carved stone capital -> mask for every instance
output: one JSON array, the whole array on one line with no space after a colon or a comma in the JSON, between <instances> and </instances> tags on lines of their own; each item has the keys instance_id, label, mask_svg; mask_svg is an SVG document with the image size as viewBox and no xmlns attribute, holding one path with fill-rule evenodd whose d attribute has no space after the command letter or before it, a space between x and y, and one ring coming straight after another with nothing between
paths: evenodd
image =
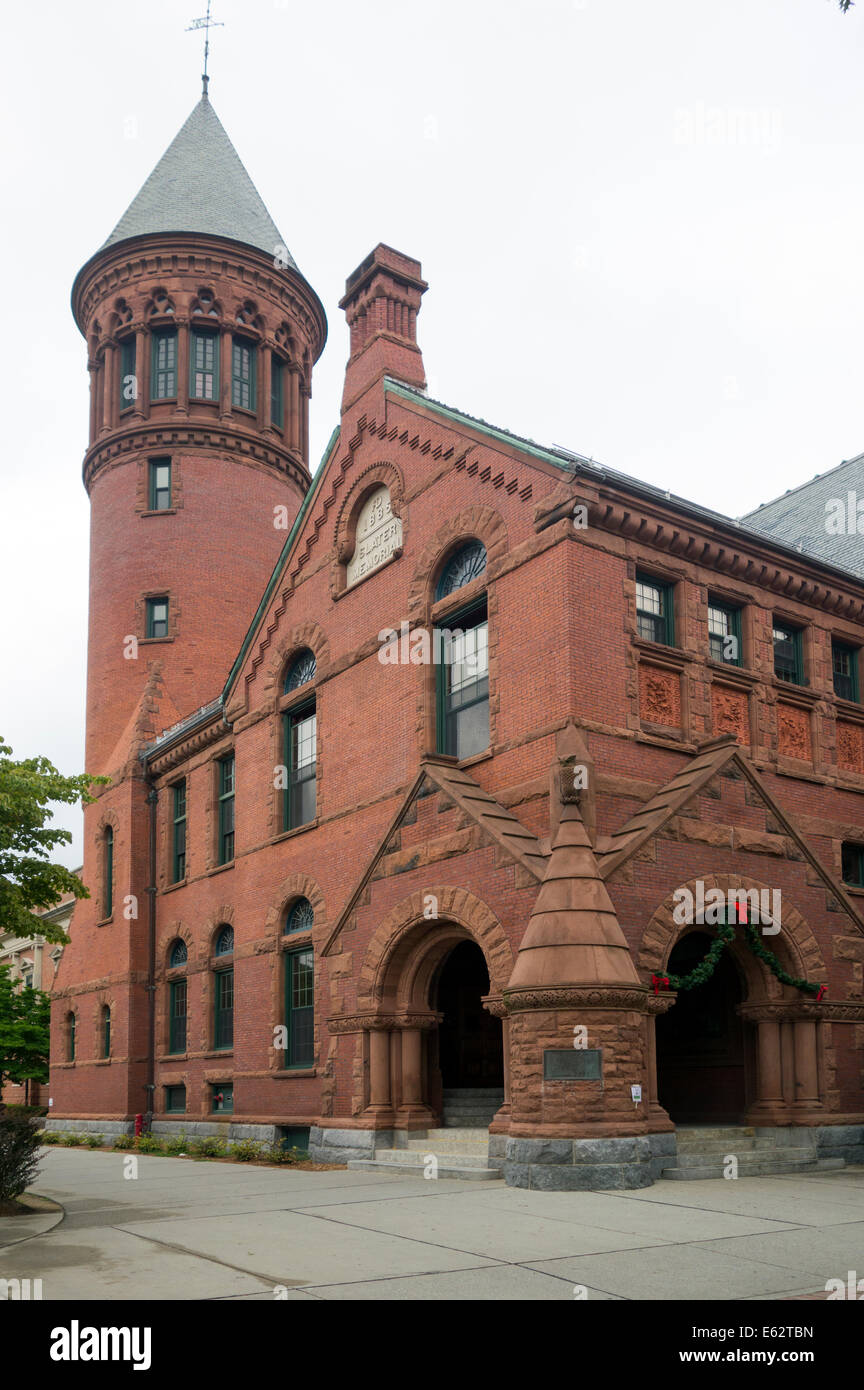
<instances>
[{"instance_id":1,"label":"carved stone capital","mask_svg":"<svg viewBox=\"0 0 864 1390\"><path fill-rule=\"evenodd\" d=\"M649 997L648 987L624 987L612 985L579 987L569 986L552 986L541 989L504 990L504 1000L509 1013L531 1010L588 1009L647 1012Z\"/></svg>"}]
</instances>

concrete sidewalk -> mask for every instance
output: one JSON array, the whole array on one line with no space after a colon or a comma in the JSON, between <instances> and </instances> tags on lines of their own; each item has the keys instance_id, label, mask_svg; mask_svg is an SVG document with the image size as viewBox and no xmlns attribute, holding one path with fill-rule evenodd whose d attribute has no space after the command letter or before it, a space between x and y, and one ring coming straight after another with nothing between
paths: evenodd
<instances>
[{"instance_id":1,"label":"concrete sidewalk","mask_svg":"<svg viewBox=\"0 0 864 1390\"><path fill-rule=\"evenodd\" d=\"M801 1176L659 1183L635 1192L545 1193L508 1188L500 1182L429 1181L377 1172L312 1172L138 1156L138 1178L123 1178L128 1154L48 1149L34 1191L63 1203L67 1215L51 1232L23 1240L16 1216L15 1244L0 1249L0 1279L40 1278L45 1300L200 1299L273 1299L280 1285L293 1300L574 1300L574 1285L586 1286L588 1299L782 1299L824 1291L826 1280L864 1272L864 1167Z\"/></svg>"}]
</instances>

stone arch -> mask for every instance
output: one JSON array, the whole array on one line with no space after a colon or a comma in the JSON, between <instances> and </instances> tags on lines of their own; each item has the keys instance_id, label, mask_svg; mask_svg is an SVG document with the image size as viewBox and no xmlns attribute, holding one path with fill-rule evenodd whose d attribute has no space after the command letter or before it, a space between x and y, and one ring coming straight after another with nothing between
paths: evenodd
<instances>
[{"instance_id":1,"label":"stone arch","mask_svg":"<svg viewBox=\"0 0 864 1390\"><path fill-rule=\"evenodd\" d=\"M286 670L293 657L304 648L309 648L315 655L317 664L316 681L326 672L330 661L329 644L322 628L315 621L309 621L293 628L272 649L263 679L262 693L265 701L277 703L282 696L282 681Z\"/></svg>"},{"instance_id":2,"label":"stone arch","mask_svg":"<svg viewBox=\"0 0 864 1390\"><path fill-rule=\"evenodd\" d=\"M441 886L418 890L395 906L382 920L368 945L358 979L358 1009L363 1011L384 1008L428 1008L428 986L437 964L459 940L472 939L482 950L488 968L491 994L501 993L508 983L513 965L512 947L498 919L487 905L465 889ZM436 899L437 915L431 919L424 915L430 904L430 898Z\"/></svg>"},{"instance_id":3,"label":"stone arch","mask_svg":"<svg viewBox=\"0 0 864 1390\"><path fill-rule=\"evenodd\" d=\"M188 969L193 960L193 935L191 930L180 921L175 920L167 925L159 935L157 941L157 977L162 977L171 969ZM187 963L185 967L170 967L168 963L169 952L172 945L176 940L181 940L185 943L187 950Z\"/></svg>"},{"instance_id":4,"label":"stone arch","mask_svg":"<svg viewBox=\"0 0 864 1390\"><path fill-rule=\"evenodd\" d=\"M234 904L222 904L215 909L208 918L199 946L199 955L203 960L208 961L214 956L216 938L220 929L225 926L235 927L235 949L234 954L236 959L238 943L236 937Z\"/></svg>"},{"instance_id":5,"label":"stone arch","mask_svg":"<svg viewBox=\"0 0 864 1390\"><path fill-rule=\"evenodd\" d=\"M703 883L705 894L716 887L726 894L729 890L752 890L771 893L769 886L749 877L720 874L691 880L675 889L656 910L644 932L636 964L644 979L648 983L652 974L662 974L666 969L674 945L693 928L674 921L675 893L686 887L695 897L697 881ZM786 903L782 909L782 933L768 939L768 945L789 972L816 984L823 983L826 976L824 959L812 930L797 909ZM783 984L746 948L732 950L738 966L745 975L749 1002L778 999L788 992L798 994Z\"/></svg>"},{"instance_id":6,"label":"stone arch","mask_svg":"<svg viewBox=\"0 0 864 1390\"><path fill-rule=\"evenodd\" d=\"M345 592L347 584L346 570L356 548L356 531L359 515L364 503L371 493L382 486L387 486L392 514L402 524L402 543L393 553L393 558L399 558L404 551L408 517L404 497L404 479L401 471L392 461L380 460L362 471L355 479L338 512L334 533L334 558L331 574L331 593L335 597Z\"/></svg>"},{"instance_id":7,"label":"stone arch","mask_svg":"<svg viewBox=\"0 0 864 1390\"><path fill-rule=\"evenodd\" d=\"M318 945L325 937L327 924L324 895L316 880L304 873L295 873L290 875L279 885L267 911L265 921L266 929L274 931L277 943L281 937L281 927L286 911L295 900L302 897L307 899L312 906L314 914L313 939Z\"/></svg>"},{"instance_id":8,"label":"stone arch","mask_svg":"<svg viewBox=\"0 0 864 1390\"><path fill-rule=\"evenodd\" d=\"M434 600L435 585L445 560L459 543L475 539L483 542L487 553L487 568L484 579L487 583L495 577L495 567L507 552L508 542L506 525L500 513L489 507L478 506L465 509L442 525L424 548L415 567L409 590L409 621L424 623Z\"/></svg>"}]
</instances>

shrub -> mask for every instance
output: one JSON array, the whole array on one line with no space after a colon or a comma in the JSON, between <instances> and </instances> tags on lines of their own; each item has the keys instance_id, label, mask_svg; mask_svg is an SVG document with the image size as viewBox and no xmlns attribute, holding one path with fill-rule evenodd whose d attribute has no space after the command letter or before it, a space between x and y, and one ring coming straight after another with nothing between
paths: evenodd
<instances>
[{"instance_id":1,"label":"shrub","mask_svg":"<svg viewBox=\"0 0 864 1390\"><path fill-rule=\"evenodd\" d=\"M84 1141L87 1147L93 1149L101 1148L105 1138L102 1134L88 1133L84 1137Z\"/></svg>"},{"instance_id":2,"label":"shrub","mask_svg":"<svg viewBox=\"0 0 864 1390\"><path fill-rule=\"evenodd\" d=\"M137 1136L134 1142L134 1146L139 1153L159 1154L163 1153L163 1142L160 1136L149 1134L142 1134Z\"/></svg>"},{"instance_id":3,"label":"shrub","mask_svg":"<svg viewBox=\"0 0 864 1390\"><path fill-rule=\"evenodd\" d=\"M163 1142L163 1150L166 1155L175 1156L188 1153L188 1141L185 1134L180 1135L173 1135L164 1137Z\"/></svg>"},{"instance_id":4,"label":"shrub","mask_svg":"<svg viewBox=\"0 0 864 1390\"><path fill-rule=\"evenodd\" d=\"M261 1156L269 1163L284 1166L289 1166L308 1159L308 1152L299 1149L286 1147L278 1142L266 1147Z\"/></svg>"},{"instance_id":5,"label":"shrub","mask_svg":"<svg viewBox=\"0 0 864 1390\"><path fill-rule=\"evenodd\" d=\"M262 1152L262 1145L257 1141L246 1139L231 1144L228 1149L228 1156L239 1162L248 1162L260 1159Z\"/></svg>"},{"instance_id":6,"label":"shrub","mask_svg":"<svg viewBox=\"0 0 864 1390\"><path fill-rule=\"evenodd\" d=\"M135 1138L129 1134L120 1134L113 1139L111 1146L112 1150L129 1150L135 1148Z\"/></svg>"},{"instance_id":7,"label":"shrub","mask_svg":"<svg viewBox=\"0 0 864 1390\"><path fill-rule=\"evenodd\" d=\"M0 1111L0 1204L14 1201L34 1180L39 1168L41 1136L39 1124L36 1118Z\"/></svg>"},{"instance_id":8,"label":"shrub","mask_svg":"<svg viewBox=\"0 0 864 1390\"><path fill-rule=\"evenodd\" d=\"M194 1139L189 1142L188 1149L190 1156L197 1158L213 1158L226 1156L226 1141L213 1135Z\"/></svg>"},{"instance_id":9,"label":"shrub","mask_svg":"<svg viewBox=\"0 0 864 1390\"><path fill-rule=\"evenodd\" d=\"M44 1145L57 1145L63 1142L64 1136L60 1133L56 1131L40 1131L40 1142Z\"/></svg>"},{"instance_id":10,"label":"shrub","mask_svg":"<svg viewBox=\"0 0 864 1390\"><path fill-rule=\"evenodd\" d=\"M79 1146L83 1144L84 1140L84 1136L79 1132L68 1132L63 1135L61 1142L68 1146Z\"/></svg>"}]
</instances>

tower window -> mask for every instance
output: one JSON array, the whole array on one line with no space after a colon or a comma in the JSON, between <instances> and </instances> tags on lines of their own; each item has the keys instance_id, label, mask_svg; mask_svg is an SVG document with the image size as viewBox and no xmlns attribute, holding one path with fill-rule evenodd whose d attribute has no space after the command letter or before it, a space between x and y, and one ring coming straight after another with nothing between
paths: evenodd
<instances>
[{"instance_id":1,"label":"tower window","mask_svg":"<svg viewBox=\"0 0 864 1390\"><path fill-rule=\"evenodd\" d=\"M155 401L176 398L177 392L177 340L176 329L156 331L152 336L151 399Z\"/></svg>"},{"instance_id":2,"label":"tower window","mask_svg":"<svg viewBox=\"0 0 864 1390\"><path fill-rule=\"evenodd\" d=\"M150 511L169 510L172 504L171 463L170 459L165 458L149 459L149 474L148 503Z\"/></svg>"},{"instance_id":3,"label":"tower window","mask_svg":"<svg viewBox=\"0 0 864 1390\"><path fill-rule=\"evenodd\" d=\"M271 398L270 407L272 424L281 430L284 426L284 365L281 359L272 354L271 359Z\"/></svg>"},{"instance_id":4,"label":"tower window","mask_svg":"<svg viewBox=\"0 0 864 1390\"><path fill-rule=\"evenodd\" d=\"M111 917L113 910L114 851L114 834L112 826L106 826L104 833L104 866L103 909L104 918Z\"/></svg>"},{"instance_id":5,"label":"tower window","mask_svg":"<svg viewBox=\"0 0 864 1390\"><path fill-rule=\"evenodd\" d=\"M218 400L219 392L219 340L215 333L192 329L190 337L190 394L194 399Z\"/></svg>"},{"instance_id":6,"label":"tower window","mask_svg":"<svg viewBox=\"0 0 864 1390\"><path fill-rule=\"evenodd\" d=\"M145 631L147 639L159 639L168 637L168 618L169 602L167 597L156 597L146 599L146 626Z\"/></svg>"},{"instance_id":7,"label":"tower window","mask_svg":"<svg viewBox=\"0 0 864 1390\"><path fill-rule=\"evenodd\" d=\"M490 733L489 715L488 628L486 601L455 617L446 626L439 628L442 640L435 643L435 649L441 653L436 666L437 676L438 711L437 718L439 751L463 760L488 748Z\"/></svg>"},{"instance_id":8,"label":"tower window","mask_svg":"<svg viewBox=\"0 0 864 1390\"><path fill-rule=\"evenodd\" d=\"M784 623L775 622L773 628L774 666L775 676L781 681L792 684L803 685L802 635L800 630Z\"/></svg>"},{"instance_id":9,"label":"tower window","mask_svg":"<svg viewBox=\"0 0 864 1390\"><path fill-rule=\"evenodd\" d=\"M247 410L254 411L256 382L255 363L256 347L244 339L235 337L232 340L232 406Z\"/></svg>"},{"instance_id":10,"label":"tower window","mask_svg":"<svg viewBox=\"0 0 864 1390\"><path fill-rule=\"evenodd\" d=\"M858 649L837 641L832 641L832 666L834 691L837 696L848 701L858 701Z\"/></svg>"},{"instance_id":11,"label":"tower window","mask_svg":"<svg viewBox=\"0 0 864 1390\"><path fill-rule=\"evenodd\" d=\"M187 817L187 781L184 779L173 786L173 882L179 882L186 877Z\"/></svg>"},{"instance_id":12,"label":"tower window","mask_svg":"<svg viewBox=\"0 0 864 1390\"><path fill-rule=\"evenodd\" d=\"M74 1062L76 1057L76 1018L74 1012L70 1011L66 1017L66 1060L69 1062Z\"/></svg>"},{"instance_id":13,"label":"tower window","mask_svg":"<svg viewBox=\"0 0 864 1390\"><path fill-rule=\"evenodd\" d=\"M728 664L741 665L741 638L740 609L709 601L708 614L709 643L710 655L713 660Z\"/></svg>"},{"instance_id":14,"label":"tower window","mask_svg":"<svg viewBox=\"0 0 864 1390\"><path fill-rule=\"evenodd\" d=\"M287 1041L284 1057L285 1067L308 1067L314 1063L314 957L311 948L285 954L285 1017Z\"/></svg>"},{"instance_id":15,"label":"tower window","mask_svg":"<svg viewBox=\"0 0 864 1390\"><path fill-rule=\"evenodd\" d=\"M131 407L137 399L136 358L136 342L134 336L122 340L120 344L120 411L126 410Z\"/></svg>"},{"instance_id":16,"label":"tower window","mask_svg":"<svg viewBox=\"0 0 864 1390\"><path fill-rule=\"evenodd\" d=\"M637 631L640 638L669 646L674 645L674 621L672 591L672 586L657 581L652 578L637 573L636 582Z\"/></svg>"},{"instance_id":17,"label":"tower window","mask_svg":"<svg viewBox=\"0 0 864 1390\"><path fill-rule=\"evenodd\" d=\"M102 1056L106 1059L110 1058L111 1052L111 1010L109 1006L103 1005L101 1012Z\"/></svg>"},{"instance_id":18,"label":"tower window","mask_svg":"<svg viewBox=\"0 0 864 1390\"><path fill-rule=\"evenodd\" d=\"M218 863L223 864L231 862L234 858L235 824L235 759L233 754L218 762Z\"/></svg>"}]
</instances>

